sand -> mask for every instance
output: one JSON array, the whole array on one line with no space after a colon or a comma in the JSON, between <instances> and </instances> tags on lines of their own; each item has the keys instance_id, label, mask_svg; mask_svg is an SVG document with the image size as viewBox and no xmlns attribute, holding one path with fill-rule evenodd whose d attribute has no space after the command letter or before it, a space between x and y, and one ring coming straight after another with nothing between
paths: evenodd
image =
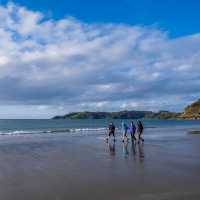
<instances>
[{"instance_id":1,"label":"sand","mask_svg":"<svg viewBox=\"0 0 200 200\"><path fill-rule=\"evenodd\" d=\"M134 145L130 142L124 145L118 137L114 145L113 141L106 143L101 136L75 137L69 136L63 133L58 135L54 134L50 135L1 136L0 141L0 199L5 200L56 200L77 199L96 200L101 199L130 200L134 199L143 200L167 200L171 199L176 200L191 199L189 200L200 200L200 138L186 134L186 136L179 139L175 138L146 140L143 145Z\"/></svg>"}]
</instances>

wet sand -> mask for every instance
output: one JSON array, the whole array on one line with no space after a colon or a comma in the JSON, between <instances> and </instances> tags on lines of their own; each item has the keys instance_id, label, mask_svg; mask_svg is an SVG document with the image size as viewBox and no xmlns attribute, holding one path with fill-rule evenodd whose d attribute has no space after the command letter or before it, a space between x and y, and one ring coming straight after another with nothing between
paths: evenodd
<instances>
[{"instance_id":1,"label":"wet sand","mask_svg":"<svg viewBox=\"0 0 200 200\"><path fill-rule=\"evenodd\" d=\"M144 145L134 145L130 142L124 145L119 138L114 144L111 140L108 144L100 137L96 136L80 137L74 137L63 134L56 135L52 135L2 136L0 139L0 199L5 200L56 200L77 199L96 200L101 199L130 200L134 199L143 200L167 200L171 199L176 200L190 199L191 200L200 200L200 137L196 137L188 135L179 139L175 138L146 140Z\"/></svg>"}]
</instances>

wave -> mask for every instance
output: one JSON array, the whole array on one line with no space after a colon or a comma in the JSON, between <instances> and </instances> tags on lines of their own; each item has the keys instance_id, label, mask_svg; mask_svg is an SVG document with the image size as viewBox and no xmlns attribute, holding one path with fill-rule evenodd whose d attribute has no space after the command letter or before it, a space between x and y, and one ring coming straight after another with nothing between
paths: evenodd
<instances>
[{"instance_id":1,"label":"wave","mask_svg":"<svg viewBox=\"0 0 200 200\"><path fill-rule=\"evenodd\" d=\"M96 134L100 133L104 133L109 129L105 127L98 127L96 128L55 128L43 130L39 129L41 130L16 130L0 131L0 135L20 135L37 134L57 134L61 133L76 134L81 133L79 134L85 135L96 133ZM159 127L151 126L146 126L145 129L154 129ZM116 132L120 132L121 130L121 129L116 127Z\"/></svg>"},{"instance_id":2,"label":"wave","mask_svg":"<svg viewBox=\"0 0 200 200\"><path fill-rule=\"evenodd\" d=\"M41 130L14 130L4 131L0 131L0 135L19 135L36 134L48 134L65 133L81 133L86 132L84 133L93 132L103 132L107 130L107 128L70 128L72 129L68 128L70 129L57 129Z\"/></svg>"},{"instance_id":3,"label":"wave","mask_svg":"<svg viewBox=\"0 0 200 200\"><path fill-rule=\"evenodd\" d=\"M71 133L72 132L83 132L88 131L86 132L91 131L105 131L108 129L106 128L75 128L73 129L69 129Z\"/></svg>"}]
</instances>

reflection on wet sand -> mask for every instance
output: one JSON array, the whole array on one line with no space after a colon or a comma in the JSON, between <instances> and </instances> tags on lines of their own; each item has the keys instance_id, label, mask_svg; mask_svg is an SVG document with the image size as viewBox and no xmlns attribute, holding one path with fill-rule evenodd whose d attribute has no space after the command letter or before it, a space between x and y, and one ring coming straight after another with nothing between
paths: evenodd
<instances>
[{"instance_id":1,"label":"reflection on wet sand","mask_svg":"<svg viewBox=\"0 0 200 200\"><path fill-rule=\"evenodd\" d=\"M144 144L143 143L139 143L138 146L138 150L140 163L141 162L145 161L144 160Z\"/></svg>"},{"instance_id":2,"label":"reflection on wet sand","mask_svg":"<svg viewBox=\"0 0 200 200\"><path fill-rule=\"evenodd\" d=\"M126 158L130 157L128 156L133 156L134 161L135 160L139 159L140 162L143 162L144 160L144 143L136 143L132 140L131 142L123 142L122 144L122 148L123 156ZM113 156L117 155L116 154L116 148L115 141L109 141L111 142L107 142L110 155Z\"/></svg>"},{"instance_id":3,"label":"reflection on wet sand","mask_svg":"<svg viewBox=\"0 0 200 200\"><path fill-rule=\"evenodd\" d=\"M123 153L125 157L128 157L129 153L128 146L128 142L125 143L124 141L123 146Z\"/></svg>"},{"instance_id":4,"label":"reflection on wet sand","mask_svg":"<svg viewBox=\"0 0 200 200\"><path fill-rule=\"evenodd\" d=\"M115 152L116 154L115 149L115 141L111 142L108 143L110 155L113 156L115 156Z\"/></svg>"},{"instance_id":5,"label":"reflection on wet sand","mask_svg":"<svg viewBox=\"0 0 200 200\"><path fill-rule=\"evenodd\" d=\"M132 139L131 146L132 152L134 160L136 160L136 144Z\"/></svg>"},{"instance_id":6,"label":"reflection on wet sand","mask_svg":"<svg viewBox=\"0 0 200 200\"><path fill-rule=\"evenodd\" d=\"M143 162L144 160L144 143L140 143L136 144L132 139L131 144L132 154L135 161L138 156L140 162Z\"/></svg>"}]
</instances>

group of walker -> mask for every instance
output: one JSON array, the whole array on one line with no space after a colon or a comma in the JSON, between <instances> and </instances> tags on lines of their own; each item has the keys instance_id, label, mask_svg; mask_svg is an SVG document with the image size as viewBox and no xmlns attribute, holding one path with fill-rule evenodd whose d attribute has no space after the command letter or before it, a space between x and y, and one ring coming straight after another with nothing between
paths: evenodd
<instances>
[{"instance_id":1,"label":"group of walker","mask_svg":"<svg viewBox=\"0 0 200 200\"><path fill-rule=\"evenodd\" d=\"M122 142L128 141L129 139L128 134L130 134L132 141L133 141L137 142L136 133L138 133L138 143L140 143L140 141L144 142L144 140L141 136L143 132L144 128L144 127L141 121L139 120L138 119L136 126L133 121L131 123L129 127L125 122L122 122ZM113 122L111 122L108 127L109 135L108 133L108 138L105 140L109 141L107 140L111 137L109 136L113 136L115 142L115 126Z\"/></svg>"}]
</instances>

